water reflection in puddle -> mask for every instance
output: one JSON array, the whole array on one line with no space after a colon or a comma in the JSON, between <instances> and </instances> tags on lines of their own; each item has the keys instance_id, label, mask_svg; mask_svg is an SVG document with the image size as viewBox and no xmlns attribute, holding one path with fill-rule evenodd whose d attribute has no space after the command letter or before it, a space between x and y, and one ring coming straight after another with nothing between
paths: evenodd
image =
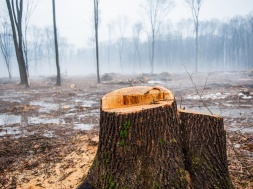
<instances>
[{"instance_id":1,"label":"water reflection in puddle","mask_svg":"<svg viewBox=\"0 0 253 189\"><path fill-rule=\"evenodd\" d=\"M243 133L247 133L245 132L249 133L253 133L253 127L250 127L246 128L229 128L230 131L239 131Z\"/></svg>"},{"instance_id":2,"label":"water reflection in puddle","mask_svg":"<svg viewBox=\"0 0 253 189\"><path fill-rule=\"evenodd\" d=\"M207 94L201 95L201 97L203 100L212 99L212 100L217 99L225 99L228 95L229 97L230 93L222 93L218 92L218 93ZM189 95L185 97L186 99L193 100L200 100L200 96L198 95Z\"/></svg>"},{"instance_id":3,"label":"water reflection in puddle","mask_svg":"<svg viewBox=\"0 0 253 189\"><path fill-rule=\"evenodd\" d=\"M39 109L39 112L44 113L50 113L51 111L55 111L59 109L61 106L58 104L51 103L47 103L42 101L38 101L36 102L30 102L30 105L38 106L42 107Z\"/></svg>"},{"instance_id":4,"label":"water reflection in puddle","mask_svg":"<svg viewBox=\"0 0 253 189\"><path fill-rule=\"evenodd\" d=\"M3 125L11 125L16 124L21 122L21 116L19 115L14 115L4 114L0 114L0 126Z\"/></svg>"},{"instance_id":5,"label":"water reflection in puddle","mask_svg":"<svg viewBox=\"0 0 253 189\"><path fill-rule=\"evenodd\" d=\"M84 107L90 107L94 106L97 102L90 100L85 100L77 99L72 100L76 103L77 103Z\"/></svg>"},{"instance_id":6,"label":"water reflection in puddle","mask_svg":"<svg viewBox=\"0 0 253 189\"><path fill-rule=\"evenodd\" d=\"M24 97L26 97L29 95L22 93L18 93L14 90L8 90L8 92L3 92L5 93L1 94L0 99L4 101L11 102L17 102L19 103L23 101Z\"/></svg>"},{"instance_id":7,"label":"water reflection in puddle","mask_svg":"<svg viewBox=\"0 0 253 189\"><path fill-rule=\"evenodd\" d=\"M0 114L0 136L11 135L21 135L22 133L23 132L19 129L23 126L21 125L25 125L44 124L60 124L60 120L61 119L57 118L52 119L46 118L28 117L19 115L5 114ZM50 136L54 134L46 132L49 138ZM14 125L16 124L20 124L18 126Z\"/></svg>"},{"instance_id":8,"label":"water reflection in puddle","mask_svg":"<svg viewBox=\"0 0 253 189\"><path fill-rule=\"evenodd\" d=\"M94 101L82 101L82 106L87 107L91 107L97 103Z\"/></svg>"},{"instance_id":9,"label":"water reflection in puddle","mask_svg":"<svg viewBox=\"0 0 253 189\"><path fill-rule=\"evenodd\" d=\"M166 82L157 80L152 80L148 81L148 84L168 84Z\"/></svg>"},{"instance_id":10,"label":"water reflection in puddle","mask_svg":"<svg viewBox=\"0 0 253 189\"><path fill-rule=\"evenodd\" d=\"M33 117L29 118L28 119L28 124L51 124L49 123L54 124L58 124L60 123L60 119L58 118L52 119L48 119Z\"/></svg>"},{"instance_id":11,"label":"water reflection in puddle","mask_svg":"<svg viewBox=\"0 0 253 189\"><path fill-rule=\"evenodd\" d=\"M11 135L15 135L20 134L20 131L18 127L1 127L0 125L0 136L9 135L7 134Z\"/></svg>"},{"instance_id":12,"label":"water reflection in puddle","mask_svg":"<svg viewBox=\"0 0 253 189\"><path fill-rule=\"evenodd\" d=\"M17 124L47 124L51 123L54 124L58 124L60 123L60 119L58 118L52 118L54 119L47 118L29 117L24 117L26 118L19 116L21 115L4 114L0 114L0 126L5 126ZM25 119L22 119L23 118Z\"/></svg>"},{"instance_id":13,"label":"water reflection in puddle","mask_svg":"<svg viewBox=\"0 0 253 189\"><path fill-rule=\"evenodd\" d=\"M74 124L74 129L81 130L90 130L96 125L90 124Z\"/></svg>"}]
</instances>

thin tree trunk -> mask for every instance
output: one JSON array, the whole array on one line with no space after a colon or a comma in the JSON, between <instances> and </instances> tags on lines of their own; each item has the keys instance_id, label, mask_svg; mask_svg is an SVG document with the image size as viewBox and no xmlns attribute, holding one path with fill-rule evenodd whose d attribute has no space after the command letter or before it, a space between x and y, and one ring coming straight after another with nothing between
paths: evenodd
<instances>
[{"instance_id":1,"label":"thin tree trunk","mask_svg":"<svg viewBox=\"0 0 253 189\"><path fill-rule=\"evenodd\" d=\"M3 37L7 37L0 34L0 44L2 53L4 57L6 66L7 68L9 78L11 81L12 77L10 67L10 56L9 52L10 53L8 49L8 47L6 47L6 39L3 39ZM5 42L3 42L4 40Z\"/></svg>"},{"instance_id":2,"label":"thin tree trunk","mask_svg":"<svg viewBox=\"0 0 253 189\"><path fill-rule=\"evenodd\" d=\"M155 50L154 52L155 46L155 38L154 34L155 35L153 30L152 35L152 40L151 44L152 42L151 47L151 74L154 74L154 56Z\"/></svg>"},{"instance_id":3,"label":"thin tree trunk","mask_svg":"<svg viewBox=\"0 0 253 189\"><path fill-rule=\"evenodd\" d=\"M197 22L196 29L196 48L195 63L195 71L197 74L198 70L198 48L199 50L198 46L199 44L198 39L199 41L198 36L198 24Z\"/></svg>"},{"instance_id":4,"label":"thin tree trunk","mask_svg":"<svg viewBox=\"0 0 253 189\"><path fill-rule=\"evenodd\" d=\"M96 48L96 55L97 71L97 82L100 83L100 79L99 64L99 53L98 38L98 1L96 0L94 0L94 16L95 28L95 32Z\"/></svg>"},{"instance_id":5,"label":"thin tree trunk","mask_svg":"<svg viewBox=\"0 0 253 189\"><path fill-rule=\"evenodd\" d=\"M151 74L154 74L154 51L155 43L156 42L152 41L152 49L151 62Z\"/></svg>"},{"instance_id":6,"label":"thin tree trunk","mask_svg":"<svg viewBox=\"0 0 253 189\"><path fill-rule=\"evenodd\" d=\"M226 44L226 40L225 36L222 37L224 38L223 45L223 72L225 72L226 66L225 67L226 63L226 55L227 57L226 51L227 53L226 47L227 49Z\"/></svg>"},{"instance_id":7,"label":"thin tree trunk","mask_svg":"<svg viewBox=\"0 0 253 189\"><path fill-rule=\"evenodd\" d=\"M57 71L57 79L56 84L57 86L61 86L61 81L60 70L59 59L58 48L57 33L56 21L55 8L55 0L52 0L53 10L53 20L54 30L54 34L55 50L56 65Z\"/></svg>"},{"instance_id":8,"label":"thin tree trunk","mask_svg":"<svg viewBox=\"0 0 253 189\"><path fill-rule=\"evenodd\" d=\"M6 56L4 56L6 65L7 67L9 78L11 81L12 77L10 69L10 63Z\"/></svg>"}]
</instances>

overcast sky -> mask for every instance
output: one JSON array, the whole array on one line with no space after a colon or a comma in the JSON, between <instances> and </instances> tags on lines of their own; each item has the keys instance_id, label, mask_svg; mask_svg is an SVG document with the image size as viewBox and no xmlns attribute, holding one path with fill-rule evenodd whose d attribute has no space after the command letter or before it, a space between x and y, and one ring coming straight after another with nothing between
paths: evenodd
<instances>
[{"instance_id":1,"label":"overcast sky","mask_svg":"<svg viewBox=\"0 0 253 189\"><path fill-rule=\"evenodd\" d=\"M78 47L83 47L87 46L89 39L92 35L93 0L56 0L57 24L58 30L62 36L67 37L69 42L74 44ZM137 21L142 21L143 17L141 13L141 3L145 0L100 0L101 21L100 32L100 40L108 40L108 23L111 23L121 17L126 17L128 21L127 27L130 32L133 24ZM244 16L253 11L253 0L204 0L204 2L200 14L200 20L208 20L213 18L217 18L223 20L230 18L236 15L240 15ZM52 0L38 0L37 6L32 16L30 23L43 27L52 25ZM191 18L191 11L184 2L184 0L176 0L175 5L168 17L172 22L176 22L183 18Z\"/></svg>"}]
</instances>

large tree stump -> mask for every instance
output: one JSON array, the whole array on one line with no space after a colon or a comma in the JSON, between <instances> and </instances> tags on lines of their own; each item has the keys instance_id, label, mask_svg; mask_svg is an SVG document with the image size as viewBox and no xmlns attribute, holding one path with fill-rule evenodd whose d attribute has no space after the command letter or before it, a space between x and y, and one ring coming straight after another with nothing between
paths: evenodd
<instances>
[{"instance_id":1,"label":"large tree stump","mask_svg":"<svg viewBox=\"0 0 253 189\"><path fill-rule=\"evenodd\" d=\"M106 95L102 98L102 107L100 121L100 129L98 150L93 164L84 182L80 188L112 189L117 188L121 189L126 188L130 189L167 188L184 188L186 183L184 171L184 166L180 135L180 125L177 113L177 107L172 93L167 89L160 87L131 87L117 90Z\"/></svg>"},{"instance_id":2,"label":"large tree stump","mask_svg":"<svg viewBox=\"0 0 253 189\"><path fill-rule=\"evenodd\" d=\"M162 87L139 86L120 89L107 94L102 99L102 104L100 118L100 129L98 150L94 161L87 176L79 187L79 189L127 189L190 188L227 188L232 187L228 174L227 168L226 151L226 140L222 120L218 117L214 117L189 113L182 111L178 112L176 102L172 92ZM216 141L217 145L212 144ZM213 128L210 127L215 124Z\"/></svg>"},{"instance_id":3,"label":"large tree stump","mask_svg":"<svg viewBox=\"0 0 253 189\"><path fill-rule=\"evenodd\" d=\"M229 175L227 162L226 145L226 133L224 129L223 120L221 117L214 115L208 115L202 114L195 112L191 112L179 109L179 115L181 122L181 131L183 147L183 150L185 158L185 169L189 172L191 179L191 187L195 189L212 188L226 189L233 188Z\"/></svg>"}]
</instances>

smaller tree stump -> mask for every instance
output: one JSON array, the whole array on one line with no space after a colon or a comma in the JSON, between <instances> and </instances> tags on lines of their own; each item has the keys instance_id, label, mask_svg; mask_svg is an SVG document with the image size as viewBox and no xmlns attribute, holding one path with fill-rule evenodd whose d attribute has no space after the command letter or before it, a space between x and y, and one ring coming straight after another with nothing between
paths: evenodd
<instances>
[{"instance_id":1,"label":"smaller tree stump","mask_svg":"<svg viewBox=\"0 0 253 189\"><path fill-rule=\"evenodd\" d=\"M195 112L191 112L179 109L179 115L181 122L181 133L183 145L183 151L185 158L185 169L189 172L191 179L191 188L197 189L210 188L229 189L233 188L233 186L229 176L227 161L226 146L226 133L224 129L223 120L221 117L214 115L208 115Z\"/></svg>"}]
</instances>

